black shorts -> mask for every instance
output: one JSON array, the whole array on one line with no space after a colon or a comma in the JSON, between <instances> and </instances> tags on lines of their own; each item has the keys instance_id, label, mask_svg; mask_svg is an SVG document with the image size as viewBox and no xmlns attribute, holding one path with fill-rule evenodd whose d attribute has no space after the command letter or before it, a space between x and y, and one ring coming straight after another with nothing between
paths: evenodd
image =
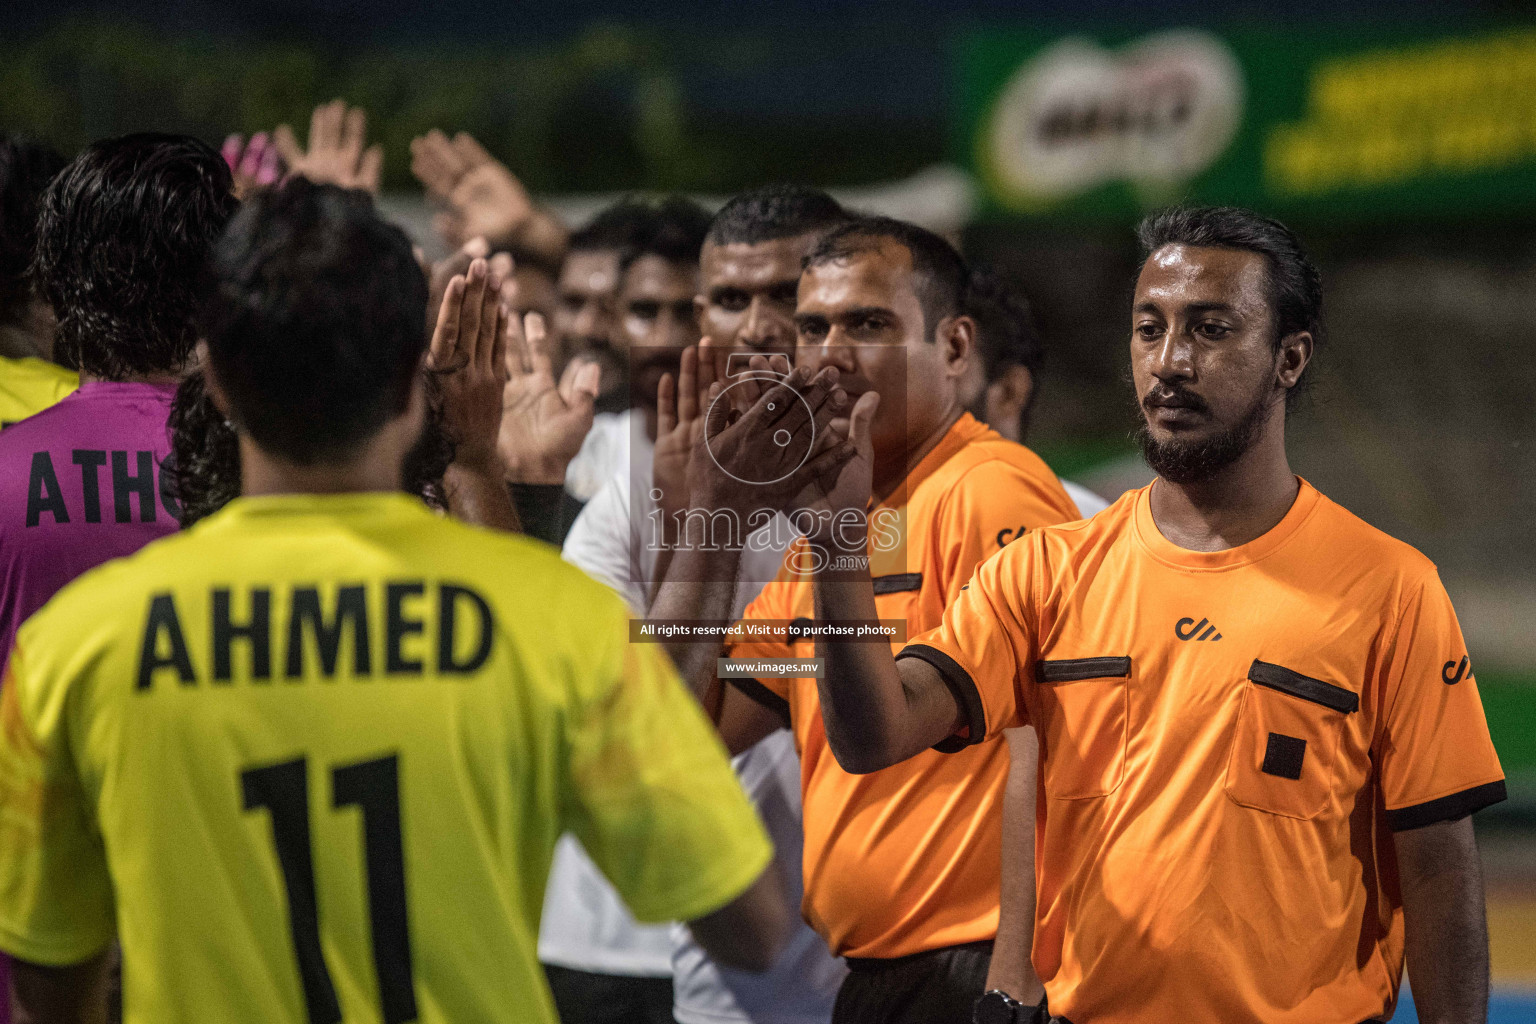
<instances>
[{"instance_id":1,"label":"black shorts","mask_svg":"<svg viewBox=\"0 0 1536 1024\"><path fill-rule=\"evenodd\" d=\"M544 969L562 1024L675 1024L673 1013L673 983L670 977L635 977L598 974L546 964Z\"/></svg>"},{"instance_id":2,"label":"black shorts","mask_svg":"<svg viewBox=\"0 0 1536 1024\"><path fill-rule=\"evenodd\" d=\"M984 993L993 944L989 941L937 949L894 959L846 958L850 971L838 993L832 1015L832 1024L971 1024L973 1004Z\"/></svg>"}]
</instances>

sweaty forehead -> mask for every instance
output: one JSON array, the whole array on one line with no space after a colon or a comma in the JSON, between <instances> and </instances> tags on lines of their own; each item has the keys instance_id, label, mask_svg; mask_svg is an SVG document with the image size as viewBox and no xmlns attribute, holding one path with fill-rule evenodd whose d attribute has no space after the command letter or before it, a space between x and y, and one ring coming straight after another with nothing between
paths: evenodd
<instances>
[{"instance_id":1,"label":"sweaty forehead","mask_svg":"<svg viewBox=\"0 0 1536 1024\"><path fill-rule=\"evenodd\" d=\"M1170 309L1193 304L1225 304L1240 310L1268 308L1267 264L1261 254L1245 250L1172 244L1160 247L1147 258L1137 282L1135 304L1149 303Z\"/></svg>"},{"instance_id":2,"label":"sweaty forehead","mask_svg":"<svg viewBox=\"0 0 1536 1024\"><path fill-rule=\"evenodd\" d=\"M906 247L893 240L879 240L844 257L817 264L807 269L801 280L799 292L799 311L821 310L826 311L849 307L883 307L906 313L920 308L914 286L912 257Z\"/></svg>"},{"instance_id":3,"label":"sweaty forehead","mask_svg":"<svg viewBox=\"0 0 1536 1024\"><path fill-rule=\"evenodd\" d=\"M748 290L798 278L804 256L809 252L816 239L815 233L754 243L704 243L701 254L701 277L704 290L722 286L730 286Z\"/></svg>"}]
</instances>

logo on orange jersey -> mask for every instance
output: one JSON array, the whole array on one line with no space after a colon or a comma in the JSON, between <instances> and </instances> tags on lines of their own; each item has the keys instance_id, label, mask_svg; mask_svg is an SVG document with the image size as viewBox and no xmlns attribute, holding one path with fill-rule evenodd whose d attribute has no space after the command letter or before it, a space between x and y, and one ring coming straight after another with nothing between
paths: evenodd
<instances>
[{"instance_id":1,"label":"logo on orange jersey","mask_svg":"<svg viewBox=\"0 0 1536 1024\"><path fill-rule=\"evenodd\" d=\"M999 531L996 537L996 540L999 547L1005 546L1012 541L1022 538L1027 531L1027 526L1020 526L1016 531L1006 528Z\"/></svg>"},{"instance_id":2,"label":"logo on orange jersey","mask_svg":"<svg viewBox=\"0 0 1536 1024\"><path fill-rule=\"evenodd\" d=\"M1465 654L1460 660L1459 664L1454 660L1446 662L1442 668L1442 680L1448 685L1453 685L1465 678L1471 678L1469 659Z\"/></svg>"},{"instance_id":3,"label":"logo on orange jersey","mask_svg":"<svg viewBox=\"0 0 1536 1024\"><path fill-rule=\"evenodd\" d=\"M1178 620L1175 625L1175 634L1180 640L1215 641L1222 639L1222 634L1218 632L1215 626L1210 624L1207 618L1203 618L1196 624L1192 618L1186 617Z\"/></svg>"}]
</instances>

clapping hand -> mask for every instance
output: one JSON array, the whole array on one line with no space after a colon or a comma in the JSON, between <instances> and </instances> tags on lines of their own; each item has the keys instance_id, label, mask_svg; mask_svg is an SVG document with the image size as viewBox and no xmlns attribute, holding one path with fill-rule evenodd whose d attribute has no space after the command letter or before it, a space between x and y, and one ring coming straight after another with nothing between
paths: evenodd
<instances>
[{"instance_id":1,"label":"clapping hand","mask_svg":"<svg viewBox=\"0 0 1536 1024\"><path fill-rule=\"evenodd\" d=\"M451 139L435 128L426 135L411 141L412 172L431 193L448 207L433 220L437 230L451 245L461 245L468 239L479 236L501 245L514 239L534 215L535 207L524 185L469 134L460 132Z\"/></svg>"},{"instance_id":2,"label":"clapping hand","mask_svg":"<svg viewBox=\"0 0 1536 1024\"><path fill-rule=\"evenodd\" d=\"M708 390L699 440L690 456L687 474L689 500L709 507L749 511L762 508L788 509L808 487L837 480L840 468L857 454L848 439L846 419L840 432L835 421L847 403L847 395L838 384L837 368L827 367L815 374L804 368L791 369L785 357L754 355L749 362L750 372L728 385L717 379ZM751 406L743 412L727 391L750 391Z\"/></svg>"},{"instance_id":3,"label":"clapping hand","mask_svg":"<svg viewBox=\"0 0 1536 1024\"><path fill-rule=\"evenodd\" d=\"M257 132L248 141L238 133L227 136L221 149L221 154L230 168L234 181L233 193L237 199L245 200L255 189L275 183L281 176L282 171L280 157L267 132Z\"/></svg>"},{"instance_id":4,"label":"clapping hand","mask_svg":"<svg viewBox=\"0 0 1536 1024\"><path fill-rule=\"evenodd\" d=\"M510 317L506 350L508 375L503 397L499 449L509 482L530 484L562 484L570 461L575 457L592 426L601 368L595 363L572 359L556 382L553 371L552 345L543 316L530 312L519 322L515 316Z\"/></svg>"},{"instance_id":5,"label":"clapping hand","mask_svg":"<svg viewBox=\"0 0 1536 1024\"><path fill-rule=\"evenodd\" d=\"M382 146L366 146L366 112L360 107L349 108L343 100L338 99L316 107L312 116L306 149L300 147L291 128L284 123L275 129L272 140L287 166L290 175L302 176L316 183L330 183L346 188L360 188L376 195L379 190L383 156Z\"/></svg>"},{"instance_id":6,"label":"clapping hand","mask_svg":"<svg viewBox=\"0 0 1536 1024\"><path fill-rule=\"evenodd\" d=\"M503 389L506 383L506 331L504 325L510 314L503 309L502 278L482 258L472 259L465 274L453 276L445 288L427 357L427 370L437 376L440 387L444 428L455 443L455 464L500 474L497 451Z\"/></svg>"},{"instance_id":7,"label":"clapping hand","mask_svg":"<svg viewBox=\"0 0 1536 1024\"><path fill-rule=\"evenodd\" d=\"M658 385L658 432L653 454L653 486L662 493L658 502L665 515L664 521L670 523L673 513L686 507L688 502L687 471L690 456L702 437L708 395L717 378L716 354L724 360L724 352L713 347L707 337L697 346L691 346L684 350L677 379L670 373L663 375Z\"/></svg>"},{"instance_id":8,"label":"clapping hand","mask_svg":"<svg viewBox=\"0 0 1536 1024\"><path fill-rule=\"evenodd\" d=\"M505 304L512 305L517 283L513 276L515 265L510 254L504 252L492 254L484 238L474 237L447 257L433 264L424 264L423 268L429 283L428 319L427 330L432 332L448 285L455 276L466 275L474 259L486 259L492 274L501 280L501 295Z\"/></svg>"},{"instance_id":9,"label":"clapping hand","mask_svg":"<svg viewBox=\"0 0 1536 1024\"><path fill-rule=\"evenodd\" d=\"M842 513L852 510L858 513L857 529L867 530L869 522L862 516L868 512L873 490L873 453L871 425L880 400L878 392L871 391L861 394L847 415L834 418L829 422L826 446L837 445L844 454L842 458L817 461L813 455L813 464L793 505L816 514L802 518L801 526L809 527L806 538L813 544L824 546L835 544L846 550L853 527Z\"/></svg>"}]
</instances>

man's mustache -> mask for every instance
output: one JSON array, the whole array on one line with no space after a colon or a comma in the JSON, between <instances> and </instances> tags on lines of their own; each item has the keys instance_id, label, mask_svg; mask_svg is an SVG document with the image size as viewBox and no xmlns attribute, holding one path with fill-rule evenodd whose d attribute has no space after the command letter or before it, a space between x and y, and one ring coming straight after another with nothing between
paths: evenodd
<instances>
[{"instance_id":1,"label":"man's mustache","mask_svg":"<svg viewBox=\"0 0 1536 1024\"><path fill-rule=\"evenodd\" d=\"M1160 383L1153 386L1143 397L1141 403L1144 408L1149 410L1157 407L1178 408L1187 408L1199 413L1209 413L1209 408L1202 398L1181 385L1169 385Z\"/></svg>"}]
</instances>

